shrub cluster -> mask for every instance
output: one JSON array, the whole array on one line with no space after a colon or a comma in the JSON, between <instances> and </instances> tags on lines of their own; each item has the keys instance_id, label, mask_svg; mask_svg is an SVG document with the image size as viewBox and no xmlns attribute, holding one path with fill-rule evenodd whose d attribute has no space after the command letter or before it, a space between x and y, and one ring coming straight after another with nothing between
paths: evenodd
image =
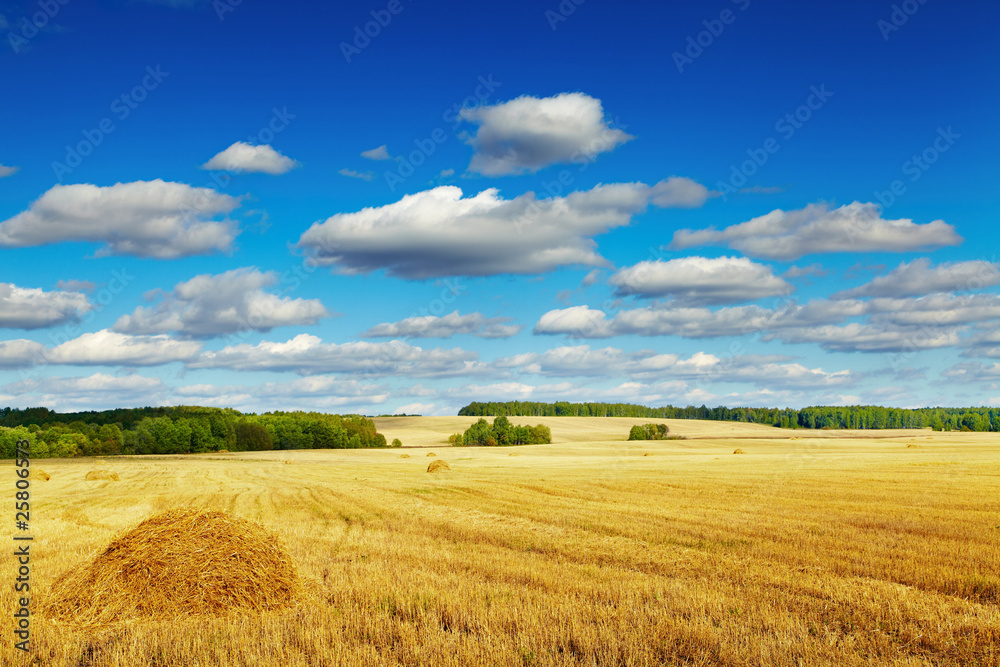
<instances>
[{"instance_id":1,"label":"shrub cluster","mask_svg":"<svg viewBox=\"0 0 1000 667\"><path fill-rule=\"evenodd\" d=\"M643 425L634 425L631 429L629 435L628 440L660 440L668 438L669 428L663 424L648 423Z\"/></svg>"},{"instance_id":2,"label":"shrub cluster","mask_svg":"<svg viewBox=\"0 0 1000 667\"><path fill-rule=\"evenodd\" d=\"M457 446L501 446L535 444L547 444L551 442L551 431L549 427L542 424L534 426L520 425L516 426L511 424L505 416L495 417L492 427L486 420L481 418L462 434L454 434L449 439L450 443Z\"/></svg>"}]
</instances>

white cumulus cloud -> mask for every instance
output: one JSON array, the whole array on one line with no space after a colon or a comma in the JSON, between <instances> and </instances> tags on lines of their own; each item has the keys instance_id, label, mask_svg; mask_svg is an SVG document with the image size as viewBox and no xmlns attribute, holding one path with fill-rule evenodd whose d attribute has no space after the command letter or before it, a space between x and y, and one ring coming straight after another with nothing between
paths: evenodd
<instances>
[{"instance_id":1,"label":"white cumulus cloud","mask_svg":"<svg viewBox=\"0 0 1000 667\"><path fill-rule=\"evenodd\" d=\"M178 341L164 335L150 336L135 336L104 330L91 333L87 333L54 347L47 352L46 356L48 364L79 365L151 366L180 361L186 361L195 357L201 351L201 344L190 341Z\"/></svg>"},{"instance_id":2,"label":"white cumulus cloud","mask_svg":"<svg viewBox=\"0 0 1000 667\"><path fill-rule=\"evenodd\" d=\"M283 174L301 165L296 161L280 153L268 144L254 145L241 141L237 141L229 147L216 155L203 165L201 169L212 170L222 170L236 172L248 172L265 173L273 175Z\"/></svg>"},{"instance_id":3,"label":"white cumulus cloud","mask_svg":"<svg viewBox=\"0 0 1000 667\"><path fill-rule=\"evenodd\" d=\"M790 211L778 209L749 221L718 230L712 227L700 230L681 229L675 232L670 247L676 250L706 246L727 246L752 257L779 260L794 260L807 254L842 252L872 252L877 251L904 252L958 245L963 241L953 227L940 219L920 225L909 219L885 220L876 204L855 202L833 209L825 204L812 204L802 209Z\"/></svg>"},{"instance_id":4,"label":"white cumulus cloud","mask_svg":"<svg viewBox=\"0 0 1000 667\"><path fill-rule=\"evenodd\" d=\"M25 247L72 241L105 243L98 255L132 255L165 259L229 250L237 232L235 224L229 220L214 220L217 216L227 214L239 206L238 198L219 193L209 188L197 188L180 183L157 181L140 181L101 187L89 184L55 185L26 210L0 223L0 247Z\"/></svg>"},{"instance_id":5,"label":"white cumulus cloud","mask_svg":"<svg viewBox=\"0 0 1000 667\"><path fill-rule=\"evenodd\" d=\"M533 172L552 164L592 160L596 154L609 151L633 138L625 132L611 127L605 119L601 101L582 93L574 92L543 98L524 96L497 105L463 109L460 115L462 119L480 126L469 142L475 151L469 167L470 171L492 176Z\"/></svg>"},{"instance_id":6,"label":"white cumulus cloud","mask_svg":"<svg viewBox=\"0 0 1000 667\"><path fill-rule=\"evenodd\" d=\"M204 338L251 330L266 332L276 327L295 325L311 325L331 315L318 299L283 297L264 291L279 282L279 276L274 272L262 272L252 267L244 267L215 275L203 274L176 285L173 291L163 296L163 301L154 307L139 306L131 315L122 315L114 325L114 331L135 334L149 334L175 332L187 337Z\"/></svg>"},{"instance_id":7,"label":"white cumulus cloud","mask_svg":"<svg viewBox=\"0 0 1000 667\"><path fill-rule=\"evenodd\" d=\"M983 260L979 260L945 263L933 266L928 258L919 258L908 263L904 262L884 276L879 276L864 285L836 293L831 298L835 299L865 297L896 297L919 296L939 292L948 292L983 288L1000 284L1000 264Z\"/></svg>"},{"instance_id":8,"label":"white cumulus cloud","mask_svg":"<svg viewBox=\"0 0 1000 667\"><path fill-rule=\"evenodd\" d=\"M448 338L452 336L464 334L485 338L507 338L516 334L521 330L520 326L508 324L510 318L502 317L488 318L477 312L460 316L458 310L443 316L415 316L395 322L379 324L359 335L366 338L386 337L391 338Z\"/></svg>"},{"instance_id":9,"label":"white cumulus cloud","mask_svg":"<svg viewBox=\"0 0 1000 667\"><path fill-rule=\"evenodd\" d=\"M789 294L794 290L791 284L773 274L771 267L757 263L743 257L727 257L711 258L692 256L666 261L643 261L620 270L611 276L608 283L616 287L617 296L670 297L679 305L716 305L752 301L764 297Z\"/></svg>"},{"instance_id":10,"label":"white cumulus cloud","mask_svg":"<svg viewBox=\"0 0 1000 667\"><path fill-rule=\"evenodd\" d=\"M668 207L672 201L663 188L668 181L651 186L641 183L599 185L590 190L573 192L564 197L537 199L533 191L507 201L493 187L467 198L457 186L442 186L410 195L385 206L338 214L312 225L299 239L298 246L309 251L318 263L337 266L343 273L367 273L384 268L391 276L413 279L460 275L535 274L570 265L608 266L609 262L597 253L593 236L630 223L633 216L645 210L650 203Z\"/></svg>"},{"instance_id":11,"label":"white cumulus cloud","mask_svg":"<svg viewBox=\"0 0 1000 667\"><path fill-rule=\"evenodd\" d=\"M39 288L24 288L11 283L0 283L0 327L30 329L54 326L80 320L80 316L90 310L91 306L86 295L70 291L46 291Z\"/></svg>"}]
</instances>

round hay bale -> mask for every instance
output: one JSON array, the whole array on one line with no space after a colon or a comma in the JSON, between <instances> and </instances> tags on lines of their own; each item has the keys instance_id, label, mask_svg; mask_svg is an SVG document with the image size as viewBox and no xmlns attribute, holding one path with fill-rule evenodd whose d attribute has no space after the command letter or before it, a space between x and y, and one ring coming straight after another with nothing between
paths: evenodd
<instances>
[{"instance_id":1,"label":"round hay bale","mask_svg":"<svg viewBox=\"0 0 1000 667\"><path fill-rule=\"evenodd\" d=\"M291 464L294 462L291 460L284 460L284 464Z\"/></svg>"},{"instance_id":2,"label":"round hay bale","mask_svg":"<svg viewBox=\"0 0 1000 667\"><path fill-rule=\"evenodd\" d=\"M451 470L450 466L445 461L441 460L437 460L430 463L427 469L427 473L443 472L447 472Z\"/></svg>"},{"instance_id":3,"label":"round hay bale","mask_svg":"<svg viewBox=\"0 0 1000 667\"><path fill-rule=\"evenodd\" d=\"M743 454L745 453L742 449L738 448L733 451L733 454Z\"/></svg>"},{"instance_id":4,"label":"round hay bale","mask_svg":"<svg viewBox=\"0 0 1000 667\"><path fill-rule=\"evenodd\" d=\"M652 453L646 452L648 453L644 453L643 456L647 457L652 455Z\"/></svg>"},{"instance_id":5,"label":"round hay bale","mask_svg":"<svg viewBox=\"0 0 1000 667\"><path fill-rule=\"evenodd\" d=\"M436 457L436 455L434 452L430 452L425 455L428 457Z\"/></svg>"},{"instance_id":6,"label":"round hay bale","mask_svg":"<svg viewBox=\"0 0 1000 667\"><path fill-rule=\"evenodd\" d=\"M398 457L402 459L409 458L410 458L410 455L408 454L402 454Z\"/></svg>"},{"instance_id":7,"label":"round hay bale","mask_svg":"<svg viewBox=\"0 0 1000 667\"><path fill-rule=\"evenodd\" d=\"M513 453L509 453L508 456L512 457L517 456L519 456L519 453L515 452L511 452Z\"/></svg>"},{"instance_id":8,"label":"round hay bale","mask_svg":"<svg viewBox=\"0 0 1000 667\"><path fill-rule=\"evenodd\" d=\"M260 525L223 512L185 508L171 510L152 516L118 537L88 563L72 568L57 579L42 610L48 617L85 626L106 625L134 619L163 620L189 616L222 616L232 612L260 612L288 607L296 603L303 591L292 560L277 539Z\"/></svg>"},{"instance_id":9,"label":"round hay bale","mask_svg":"<svg viewBox=\"0 0 1000 667\"><path fill-rule=\"evenodd\" d=\"M102 480L107 481L119 481L118 473L101 469L103 470L93 470L88 472L85 478L89 481L98 481Z\"/></svg>"},{"instance_id":10,"label":"round hay bale","mask_svg":"<svg viewBox=\"0 0 1000 667\"><path fill-rule=\"evenodd\" d=\"M43 481L47 481L51 479L51 475L45 471L40 469L36 469L31 472L31 475Z\"/></svg>"},{"instance_id":11,"label":"round hay bale","mask_svg":"<svg viewBox=\"0 0 1000 667\"><path fill-rule=\"evenodd\" d=\"M920 445L913 443L909 443L908 445L907 443L907 448L919 448L920 446Z\"/></svg>"}]
</instances>

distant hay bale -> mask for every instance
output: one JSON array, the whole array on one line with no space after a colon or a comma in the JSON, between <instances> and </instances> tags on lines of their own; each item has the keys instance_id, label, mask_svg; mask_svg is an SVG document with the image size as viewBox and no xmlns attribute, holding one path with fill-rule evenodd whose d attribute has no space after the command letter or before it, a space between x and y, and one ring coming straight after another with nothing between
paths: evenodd
<instances>
[{"instance_id":1,"label":"distant hay bale","mask_svg":"<svg viewBox=\"0 0 1000 667\"><path fill-rule=\"evenodd\" d=\"M919 448L920 446L920 445L913 443L909 443L908 445L907 443L907 448Z\"/></svg>"},{"instance_id":2,"label":"distant hay bale","mask_svg":"<svg viewBox=\"0 0 1000 667\"><path fill-rule=\"evenodd\" d=\"M451 470L450 466L445 461L441 460L437 460L430 463L427 469L428 473L442 472L446 472Z\"/></svg>"},{"instance_id":3,"label":"distant hay bale","mask_svg":"<svg viewBox=\"0 0 1000 667\"><path fill-rule=\"evenodd\" d=\"M47 481L51 479L51 475L45 471L40 469L37 469L32 471L31 475L43 481Z\"/></svg>"},{"instance_id":4,"label":"distant hay bale","mask_svg":"<svg viewBox=\"0 0 1000 667\"><path fill-rule=\"evenodd\" d=\"M508 456L512 457L519 456L519 453L515 452L511 452L513 453L509 453Z\"/></svg>"},{"instance_id":5,"label":"distant hay bale","mask_svg":"<svg viewBox=\"0 0 1000 667\"><path fill-rule=\"evenodd\" d=\"M430 452L425 455L428 457L434 457L437 455L433 452Z\"/></svg>"},{"instance_id":6,"label":"distant hay bale","mask_svg":"<svg viewBox=\"0 0 1000 667\"><path fill-rule=\"evenodd\" d=\"M219 511L188 509L174 509L150 517L114 540L98 555L82 566L73 567L56 580L42 612L51 618L85 626L105 625L134 619L171 620L186 616L222 616L234 611L259 612L292 606L301 597L302 590L294 564L277 539L260 525Z\"/></svg>"},{"instance_id":7,"label":"distant hay bale","mask_svg":"<svg viewBox=\"0 0 1000 667\"><path fill-rule=\"evenodd\" d=\"M284 464L291 464L294 462L291 460L284 460Z\"/></svg>"},{"instance_id":8,"label":"distant hay bale","mask_svg":"<svg viewBox=\"0 0 1000 667\"><path fill-rule=\"evenodd\" d=\"M648 452L646 453L644 453L643 456L650 456L653 454Z\"/></svg>"},{"instance_id":9,"label":"distant hay bale","mask_svg":"<svg viewBox=\"0 0 1000 667\"><path fill-rule=\"evenodd\" d=\"M400 459L410 458L410 455L404 453L399 456Z\"/></svg>"},{"instance_id":10,"label":"distant hay bale","mask_svg":"<svg viewBox=\"0 0 1000 667\"><path fill-rule=\"evenodd\" d=\"M744 454L744 452L742 449L738 448L733 451L733 454Z\"/></svg>"},{"instance_id":11,"label":"distant hay bale","mask_svg":"<svg viewBox=\"0 0 1000 667\"><path fill-rule=\"evenodd\" d=\"M116 472L100 469L102 470L95 470L89 471L86 475L86 480L91 481L105 480L106 481L119 481L119 476Z\"/></svg>"}]
</instances>

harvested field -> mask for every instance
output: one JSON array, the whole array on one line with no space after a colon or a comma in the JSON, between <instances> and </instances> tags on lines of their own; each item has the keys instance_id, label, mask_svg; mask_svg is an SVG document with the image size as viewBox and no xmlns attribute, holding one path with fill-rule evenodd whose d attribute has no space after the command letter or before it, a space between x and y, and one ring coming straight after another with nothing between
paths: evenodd
<instances>
[{"instance_id":1,"label":"harvested field","mask_svg":"<svg viewBox=\"0 0 1000 667\"><path fill-rule=\"evenodd\" d=\"M699 438L647 442L632 450L622 421L593 418L592 426L545 418L557 443L518 447L516 461L505 448L461 447L440 455L461 472L432 474L394 450L295 451L295 465L284 466L285 452L241 452L220 456L118 458L108 461L128 484L85 482L92 460L46 459L51 480L32 489L32 652L16 654L9 640L0 644L0 664L63 667L217 666L523 665L997 665L1000 640L1000 447L995 434L900 432L893 438L817 437L799 430L793 442L781 430L730 431L732 424L680 422L670 432ZM281 545L306 592L299 603L253 611L218 597L206 614L178 608L176 617L144 616L135 594L123 601L116 616L132 620L92 625L106 619L86 578L109 547L147 520L178 507L210 511L259 523L267 549ZM394 435L411 444L431 430L425 425ZM452 418L427 418L441 421L440 440L459 430ZM2 586L0 606L14 608L13 587ZM3 616L0 631L11 638L12 618ZM134 563L154 561L137 548ZM206 556L204 572L219 570ZM753 454L731 456L737 446ZM921 448L905 447L919 437Z\"/></svg>"}]
</instances>

